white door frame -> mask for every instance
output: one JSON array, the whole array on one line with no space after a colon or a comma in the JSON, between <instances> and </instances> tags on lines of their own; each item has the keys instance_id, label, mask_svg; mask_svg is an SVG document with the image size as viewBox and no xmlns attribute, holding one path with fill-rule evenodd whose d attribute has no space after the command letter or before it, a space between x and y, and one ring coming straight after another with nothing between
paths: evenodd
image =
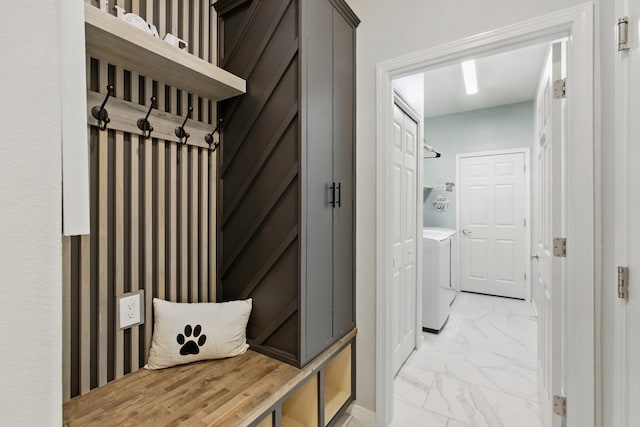
<instances>
[{"instance_id":1,"label":"white door frame","mask_svg":"<svg viewBox=\"0 0 640 427\"><path fill-rule=\"evenodd\" d=\"M395 104L418 124L417 140L418 148L417 172L416 195L417 200L416 225L416 284L415 329L415 349L421 348L422 340L422 283L421 281L423 264L422 266L423 249L422 240L423 218L423 196L424 192L423 187L423 146L424 118L419 115L404 99L400 93L394 90L393 100Z\"/></svg>"},{"instance_id":2,"label":"white door frame","mask_svg":"<svg viewBox=\"0 0 640 427\"><path fill-rule=\"evenodd\" d=\"M461 184L460 167L461 159L466 158L485 156L490 156L508 154L517 154L521 153L524 155L525 173L525 179L524 183L525 191L525 219L526 223L525 230L525 265L524 270L526 274L525 287L525 297L527 301L531 301L530 254L531 246L530 242L531 238L530 232L531 222L531 213L530 200L531 194L530 171L531 167L530 158L530 147L523 147L521 148L515 148L499 150L494 150L478 152L460 153L456 155L456 184ZM456 209L456 229L461 240L460 208ZM461 191L456 191L456 206L461 207ZM462 260L461 243L458 246L458 259ZM459 261L459 277L461 277L461 264Z\"/></svg>"},{"instance_id":3,"label":"white door frame","mask_svg":"<svg viewBox=\"0 0 640 427\"><path fill-rule=\"evenodd\" d=\"M569 36L569 45L567 87L569 95L567 162L567 213L570 220L567 228L568 270L567 303L566 311L568 338L567 394L571 402L568 406L567 427L589 427L595 424L596 361L600 359L595 346L595 313L596 271L600 271L600 262L596 257L600 223L596 223L595 202L599 189L596 183L595 150L600 148L594 139L594 14L592 2L577 6L425 50L399 57L377 64L376 69L376 416L378 425L385 426L391 422L393 410L393 383L389 320L390 312L389 301L392 265L390 228L389 183L392 159L389 142L392 136L393 79L454 63L469 57L509 50L535 42L546 41Z\"/></svg>"}]
</instances>

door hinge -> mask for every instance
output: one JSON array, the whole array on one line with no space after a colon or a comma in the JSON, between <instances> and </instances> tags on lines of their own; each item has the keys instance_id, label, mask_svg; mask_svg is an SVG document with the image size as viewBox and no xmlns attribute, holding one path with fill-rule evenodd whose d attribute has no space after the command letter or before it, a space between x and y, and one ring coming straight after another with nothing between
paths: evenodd
<instances>
[{"instance_id":1,"label":"door hinge","mask_svg":"<svg viewBox=\"0 0 640 427\"><path fill-rule=\"evenodd\" d=\"M623 17L618 19L617 30L617 50L620 51L628 50L629 46L628 44L629 40L628 31L629 33L628 24L628 17Z\"/></svg>"},{"instance_id":2,"label":"door hinge","mask_svg":"<svg viewBox=\"0 0 640 427\"><path fill-rule=\"evenodd\" d=\"M567 404L566 397L554 395L553 398L553 412L557 415L561 416L562 417L566 417L567 411Z\"/></svg>"},{"instance_id":3,"label":"door hinge","mask_svg":"<svg viewBox=\"0 0 640 427\"><path fill-rule=\"evenodd\" d=\"M553 255L556 257L566 257L566 238L554 238L553 241Z\"/></svg>"},{"instance_id":4,"label":"door hinge","mask_svg":"<svg viewBox=\"0 0 640 427\"><path fill-rule=\"evenodd\" d=\"M629 267L622 266L618 266L618 287L617 285L618 293L618 297L621 299L628 300L629 292Z\"/></svg>"},{"instance_id":5,"label":"door hinge","mask_svg":"<svg viewBox=\"0 0 640 427\"><path fill-rule=\"evenodd\" d=\"M527 279L527 275L525 272L524 274L524 279L525 283Z\"/></svg>"},{"instance_id":6,"label":"door hinge","mask_svg":"<svg viewBox=\"0 0 640 427\"><path fill-rule=\"evenodd\" d=\"M560 80L555 80L553 84L553 93L554 99L557 99L566 98L566 79L558 79Z\"/></svg>"},{"instance_id":7,"label":"door hinge","mask_svg":"<svg viewBox=\"0 0 640 427\"><path fill-rule=\"evenodd\" d=\"M527 226L527 222L526 217L523 221L524 225L525 228Z\"/></svg>"}]
</instances>

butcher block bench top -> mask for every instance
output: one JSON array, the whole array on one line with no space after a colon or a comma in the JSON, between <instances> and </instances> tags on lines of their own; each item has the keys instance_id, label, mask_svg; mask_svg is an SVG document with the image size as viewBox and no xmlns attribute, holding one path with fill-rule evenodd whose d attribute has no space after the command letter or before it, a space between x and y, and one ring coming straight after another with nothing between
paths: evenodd
<instances>
[{"instance_id":1,"label":"butcher block bench top","mask_svg":"<svg viewBox=\"0 0 640 427\"><path fill-rule=\"evenodd\" d=\"M141 369L68 401L63 407L64 426L172 426L176 425L195 426L247 426L273 407L290 392L314 373L357 334L354 329L306 366L300 369L251 350L242 355L226 359L205 361L154 371Z\"/></svg>"}]
</instances>

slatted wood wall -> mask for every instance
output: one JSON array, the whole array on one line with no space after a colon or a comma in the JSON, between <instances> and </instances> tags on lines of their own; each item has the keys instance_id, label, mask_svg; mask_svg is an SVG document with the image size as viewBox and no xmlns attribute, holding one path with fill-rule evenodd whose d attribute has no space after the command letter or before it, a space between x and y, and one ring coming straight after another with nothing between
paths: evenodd
<instances>
[{"instance_id":1,"label":"slatted wood wall","mask_svg":"<svg viewBox=\"0 0 640 427\"><path fill-rule=\"evenodd\" d=\"M156 297L172 301L191 302L215 301L216 153L201 147L153 138L146 140L138 135L115 130L101 131L91 122L88 126L90 152L91 235L63 238L64 329L63 390L65 401L141 368L146 361L152 334L152 299ZM98 58L87 58L87 83L89 90L104 93L108 84L115 85L115 97L148 106L152 95L158 96L158 110L184 116L189 104L194 108L192 120L210 124L215 121L215 103L180 90ZM110 7L118 5L156 25L162 38L169 31L189 43L188 52L215 64L215 13L207 0L110 0ZM145 290L145 324L126 330L117 329L116 296L139 289ZM96 6L98 2L86 0Z\"/></svg>"}]
</instances>

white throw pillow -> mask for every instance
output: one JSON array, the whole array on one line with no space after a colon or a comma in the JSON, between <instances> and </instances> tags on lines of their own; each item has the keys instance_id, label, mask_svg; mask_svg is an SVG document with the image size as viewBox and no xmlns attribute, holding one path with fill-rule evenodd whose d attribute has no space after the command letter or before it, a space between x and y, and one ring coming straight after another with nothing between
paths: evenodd
<instances>
[{"instance_id":1,"label":"white throw pillow","mask_svg":"<svg viewBox=\"0 0 640 427\"><path fill-rule=\"evenodd\" d=\"M226 358L245 353L249 346L246 342L246 327L252 306L252 299L219 303L174 303L154 298L153 302L154 310L154 329L149 357L145 369L160 369L201 360Z\"/></svg>"}]
</instances>

